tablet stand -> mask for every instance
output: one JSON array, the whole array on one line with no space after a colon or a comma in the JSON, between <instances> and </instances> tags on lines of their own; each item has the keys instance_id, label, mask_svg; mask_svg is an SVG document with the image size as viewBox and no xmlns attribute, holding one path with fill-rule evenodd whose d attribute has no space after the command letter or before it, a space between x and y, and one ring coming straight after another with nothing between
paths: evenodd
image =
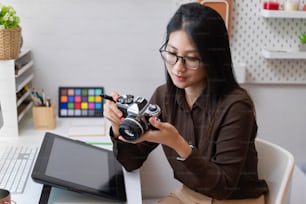
<instances>
[{"instance_id":1,"label":"tablet stand","mask_svg":"<svg viewBox=\"0 0 306 204\"><path fill-rule=\"evenodd\" d=\"M44 183L42 190L39 202L39 204L48 204L48 201L51 190L52 187L49 185L45 185Z\"/></svg>"}]
</instances>

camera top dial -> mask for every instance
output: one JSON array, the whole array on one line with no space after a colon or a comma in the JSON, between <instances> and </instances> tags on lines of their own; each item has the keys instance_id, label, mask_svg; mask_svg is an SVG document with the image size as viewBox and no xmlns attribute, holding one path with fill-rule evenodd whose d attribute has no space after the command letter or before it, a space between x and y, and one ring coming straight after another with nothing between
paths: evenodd
<instances>
[{"instance_id":1,"label":"camera top dial","mask_svg":"<svg viewBox=\"0 0 306 204\"><path fill-rule=\"evenodd\" d=\"M130 104L134 102L134 96L129 94L125 95L118 96L120 97L117 99L117 103L118 102L122 104Z\"/></svg>"},{"instance_id":2,"label":"camera top dial","mask_svg":"<svg viewBox=\"0 0 306 204\"><path fill-rule=\"evenodd\" d=\"M157 117L159 116L161 111L160 107L156 104L149 104L149 105L146 111L148 115Z\"/></svg>"}]
</instances>

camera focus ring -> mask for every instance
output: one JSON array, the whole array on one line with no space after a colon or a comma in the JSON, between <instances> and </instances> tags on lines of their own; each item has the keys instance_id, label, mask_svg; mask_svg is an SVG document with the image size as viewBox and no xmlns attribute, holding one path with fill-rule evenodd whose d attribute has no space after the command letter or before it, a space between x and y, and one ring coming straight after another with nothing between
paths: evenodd
<instances>
[{"instance_id":1,"label":"camera focus ring","mask_svg":"<svg viewBox=\"0 0 306 204\"><path fill-rule=\"evenodd\" d=\"M136 119L127 117L120 125L119 130L120 133L126 140L133 141L139 138L144 132L146 126Z\"/></svg>"}]
</instances>

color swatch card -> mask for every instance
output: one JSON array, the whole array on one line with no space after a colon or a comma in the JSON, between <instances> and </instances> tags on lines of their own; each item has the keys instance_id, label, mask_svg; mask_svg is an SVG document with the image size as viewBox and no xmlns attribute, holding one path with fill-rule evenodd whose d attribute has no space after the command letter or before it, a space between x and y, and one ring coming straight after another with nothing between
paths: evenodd
<instances>
[{"instance_id":1,"label":"color swatch card","mask_svg":"<svg viewBox=\"0 0 306 204\"><path fill-rule=\"evenodd\" d=\"M103 104L101 96L100 96L104 91L103 87L59 87L59 117L103 117Z\"/></svg>"}]
</instances>

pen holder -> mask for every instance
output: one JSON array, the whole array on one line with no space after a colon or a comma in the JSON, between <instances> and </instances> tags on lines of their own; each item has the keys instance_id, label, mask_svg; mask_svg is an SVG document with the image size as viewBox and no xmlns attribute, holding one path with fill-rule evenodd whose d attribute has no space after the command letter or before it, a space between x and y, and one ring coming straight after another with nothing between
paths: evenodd
<instances>
[{"instance_id":1,"label":"pen holder","mask_svg":"<svg viewBox=\"0 0 306 204\"><path fill-rule=\"evenodd\" d=\"M51 129L55 129L56 125L56 119L55 108L54 104L50 104L52 105L48 107L46 106L33 106L32 110L33 118L33 125L34 129L46 130Z\"/></svg>"}]
</instances>

